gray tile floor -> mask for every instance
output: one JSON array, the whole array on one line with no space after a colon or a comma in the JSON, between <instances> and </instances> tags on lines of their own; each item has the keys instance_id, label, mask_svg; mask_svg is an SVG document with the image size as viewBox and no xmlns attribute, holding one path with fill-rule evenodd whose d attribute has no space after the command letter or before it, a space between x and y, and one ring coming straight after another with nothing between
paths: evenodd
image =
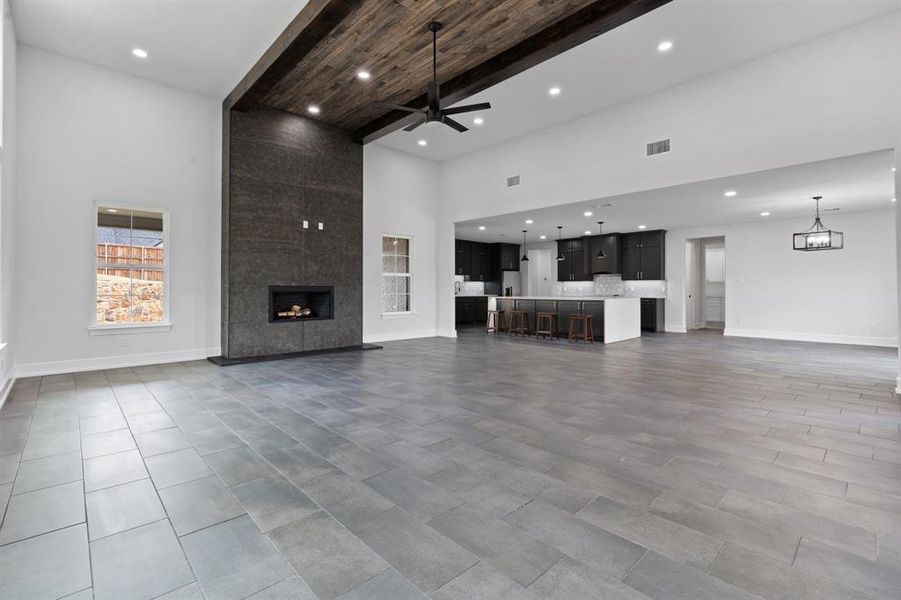
<instances>
[{"instance_id":1,"label":"gray tile floor","mask_svg":"<svg viewBox=\"0 0 901 600\"><path fill-rule=\"evenodd\" d=\"M0 598L57 598L138 599L245 598L442 599L898 598L901 576L901 405L892 392L897 357L893 350L726 338L709 333L652 336L604 347L489 336L471 329L456 339L427 339L386 344L384 350L220 368L205 361L19 380L0 418Z\"/></svg>"}]
</instances>

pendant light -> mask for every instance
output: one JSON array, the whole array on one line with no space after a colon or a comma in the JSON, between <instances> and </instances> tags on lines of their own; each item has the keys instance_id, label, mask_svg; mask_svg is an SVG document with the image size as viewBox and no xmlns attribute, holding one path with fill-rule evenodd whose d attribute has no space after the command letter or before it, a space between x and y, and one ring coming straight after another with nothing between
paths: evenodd
<instances>
[{"instance_id":1,"label":"pendant light","mask_svg":"<svg viewBox=\"0 0 901 600\"><path fill-rule=\"evenodd\" d=\"M820 215L819 202L822 196L815 196L814 199L816 203L816 213L813 225L805 231L793 234L793 249L800 251L814 251L843 249L843 233L839 231L830 230L822 223Z\"/></svg>"},{"instance_id":2,"label":"pendant light","mask_svg":"<svg viewBox=\"0 0 901 600\"><path fill-rule=\"evenodd\" d=\"M562 251L562 247L560 243L562 239L562 226L557 226L558 232L558 254L556 258L558 262L566 260L566 259Z\"/></svg>"},{"instance_id":3,"label":"pendant light","mask_svg":"<svg viewBox=\"0 0 901 600\"><path fill-rule=\"evenodd\" d=\"M528 262L529 260L526 253L526 236L527 230L522 230L523 236L523 253L521 258L521 262Z\"/></svg>"},{"instance_id":4,"label":"pendant light","mask_svg":"<svg viewBox=\"0 0 901 600\"><path fill-rule=\"evenodd\" d=\"M602 244L599 246L599 250L595 258L602 259L606 258L606 254L604 253ZM604 222L602 221L598 221L599 229L599 235L602 235L602 226Z\"/></svg>"}]
</instances>

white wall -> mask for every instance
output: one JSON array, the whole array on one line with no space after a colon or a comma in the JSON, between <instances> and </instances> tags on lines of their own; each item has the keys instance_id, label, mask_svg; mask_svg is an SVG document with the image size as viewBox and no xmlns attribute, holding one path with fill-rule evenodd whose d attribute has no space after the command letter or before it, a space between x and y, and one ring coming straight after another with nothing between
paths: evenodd
<instances>
[{"instance_id":1,"label":"white wall","mask_svg":"<svg viewBox=\"0 0 901 600\"><path fill-rule=\"evenodd\" d=\"M757 171L895 147L901 101L901 13L894 14L570 122L520 139L443 163L439 240L439 271L453 272L453 222ZM453 326L452 287L439 279L440 322L446 329ZM644 155L644 143L671 136L673 152L648 159ZM505 177L515 174L522 174L521 187L505 190Z\"/></svg>"},{"instance_id":2,"label":"white wall","mask_svg":"<svg viewBox=\"0 0 901 600\"><path fill-rule=\"evenodd\" d=\"M0 344L4 344L0 351L0 407L4 401L12 382L15 353L15 302L16 276L15 249L16 227L15 171L16 163L16 45L15 32L7 0L3 0L0 10L2 10L2 39L3 47L2 76L2 147L0 151Z\"/></svg>"},{"instance_id":3,"label":"white wall","mask_svg":"<svg viewBox=\"0 0 901 600\"><path fill-rule=\"evenodd\" d=\"M725 235L725 257L726 335L888 346L898 345L894 209L882 211L844 214L831 212L825 220L829 227L845 232L844 250L817 252L799 252L792 249L791 234L808 229L813 219L792 219L668 231L666 242L667 281L666 320L667 331L685 332L686 328L686 240Z\"/></svg>"},{"instance_id":4,"label":"white wall","mask_svg":"<svg viewBox=\"0 0 901 600\"><path fill-rule=\"evenodd\" d=\"M18 376L200 358L219 353L219 281L221 110L219 101L21 45L18 57L18 166L16 368ZM96 199L134 202L170 210L170 293L171 332L92 336L88 332L93 306L93 203Z\"/></svg>"},{"instance_id":5,"label":"white wall","mask_svg":"<svg viewBox=\"0 0 901 600\"><path fill-rule=\"evenodd\" d=\"M363 207L363 336L365 343L437 335L437 317L436 292L438 281L436 266L436 232L439 185L439 167L437 163L377 145L367 145L364 150ZM412 237L413 315L383 317L381 313L381 238L382 234L395 234ZM452 268L446 279L451 280Z\"/></svg>"}]
</instances>

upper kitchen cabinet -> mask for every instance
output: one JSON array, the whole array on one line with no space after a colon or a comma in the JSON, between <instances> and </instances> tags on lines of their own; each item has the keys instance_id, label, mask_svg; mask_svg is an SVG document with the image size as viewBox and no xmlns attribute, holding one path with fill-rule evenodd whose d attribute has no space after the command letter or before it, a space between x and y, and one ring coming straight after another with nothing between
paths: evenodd
<instances>
[{"instance_id":1,"label":"upper kitchen cabinet","mask_svg":"<svg viewBox=\"0 0 901 600\"><path fill-rule=\"evenodd\" d=\"M623 280L660 280L665 278L665 230L656 230L652 231L631 233L622 235L622 265L621 274Z\"/></svg>"},{"instance_id":2,"label":"upper kitchen cabinet","mask_svg":"<svg viewBox=\"0 0 901 600\"><path fill-rule=\"evenodd\" d=\"M455 244L455 275L468 276L471 281L492 281L491 250L492 244L456 239Z\"/></svg>"},{"instance_id":3,"label":"upper kitchen cabinet","mask_svg":"<svg viewBox=\"0 0 901 600\"><path fill-rule=\"evenodd\" d=\"M471 268L471 248L472 242L464 240L455 240L455 275L469 275Z\"/></svg>"},{"instance_id":4,"label":"upper kitchen cabinet","mask_svg":"<svg viewBox=\"0 0 901 600\"><path fill-rule=\"evenodd\" d=\"M490 275L489 244L475 242L471 242L471 267L469 273L471 281L485 281L491 279Z\"/></svg>"},{"instance_id":5,"label":"upper kitchen cabinet","mask_svg":"<svg viewBox=\"0 0 901 600\"><path fill-rule=\"evenodd\" d=\"M621 269L620 258L620 248L621 242L619 234L606 234L594 236L584 238L588 265L591 274L615 274L620 273ZM598 258L598 254L603 249L604 258Z\"/></svg>"},{"instance_id":6,"label":"upper kitchen cabinet","mask_svg":"<svg viewBox=\"0 0 901 600\"><path fill-rule=\"evenodd\" d=\"M592 280L592 275L587 267L585 253L586 245L583 239L579 238L577 239L566 239L558 241L558 254L563 256L563 260L557 260L558 281L579 281Z\"/></svg>"},{"instance_id":7,"label":"upper kitchen cabinet","mask_svg":"<svg viewBox=\"0 0 901 600\"><path fill-rule=\"evenodd\" d=\"M491 271L497 275L492 278L499 280L501 277L500 273L504 271L519 271L520 267L520 246L516 244L504 243L496 243L491 245Z\"/></svg>"}]
</instances>

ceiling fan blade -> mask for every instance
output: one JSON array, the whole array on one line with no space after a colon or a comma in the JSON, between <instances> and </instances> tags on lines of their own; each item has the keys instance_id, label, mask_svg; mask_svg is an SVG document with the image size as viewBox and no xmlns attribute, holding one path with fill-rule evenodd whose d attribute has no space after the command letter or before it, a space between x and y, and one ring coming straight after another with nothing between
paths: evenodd
<instances>
[{"instance_id":1,"label":"ceiling fan blade","mask_svg":"<svg viewBox=\"0 0 901 600\"><path fill-rule=\"evenodd\" d=\"M377 105L382 107L406 112L415 113L424 113L426 109L418 109L411 107L385 102L378 102Z\"/></svg>"},{"instance_id":2,"label":"ceiling fan blade","mask_svg":"<svg viewBox=\"0 0 901 600\"><path fill-rule=\"evenodd\" d=\"M414 130L425 123L426 122L426 118L421 118L419 119L418 119L413 123L404 128L404 132L405 131L409 132Z\"/></svg>"},{"instance_id":3,"label":"ceiling fan blade","mask_svg":"<svg viewBox=\"0 0 901 600\"><path fill-rule=\"evenodd\" d=\"M456 121L448 117L444 117L443 122L444 124L449 126L459 132L464 132L468 131L468 128Z\"/></svg>"},{"instance_id":4,"label":"ceiling fan blade","mask_svg":"<svg viewBox=\"0 0 901 600\"><path fill-rule=\"evenodd\" d=\"M439 85L435 80L429 83L427 92L428 100L428 106L431 111L436 111L440 110L440 104Z\"/></svg>"},{"instance_id":5,"label":"ceiling fan blade","mask_svg":"<svg viewBox=\"0 0 901 600\"><path fill-rule=\"evenodd\" d=\"M442 112L446 115L452 115L482 110L491 109L491 104L487 102L483 103L480 103L462 106L446 109Z\"/></svg>"}]
</instances>

